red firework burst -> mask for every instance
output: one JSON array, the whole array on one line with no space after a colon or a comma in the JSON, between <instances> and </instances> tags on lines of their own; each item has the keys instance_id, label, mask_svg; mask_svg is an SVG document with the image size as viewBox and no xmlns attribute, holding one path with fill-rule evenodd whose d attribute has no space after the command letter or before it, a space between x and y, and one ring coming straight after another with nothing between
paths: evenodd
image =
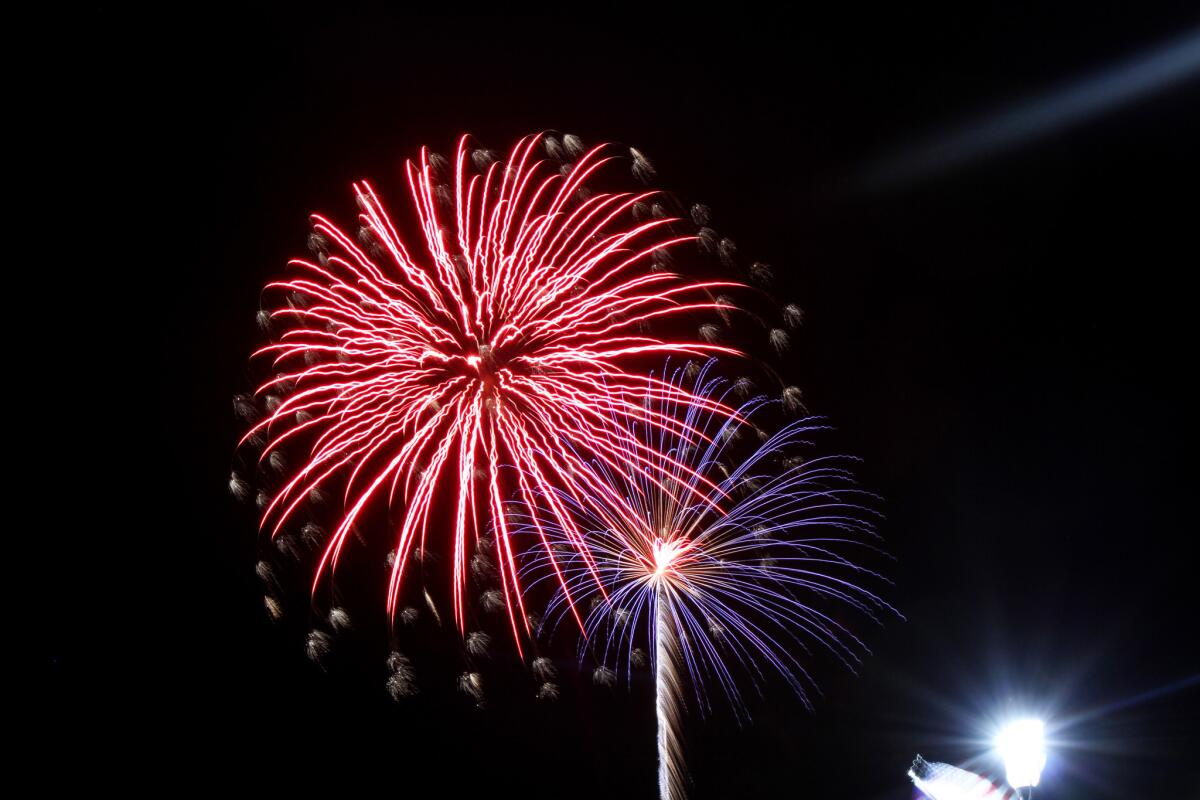
<instances>
[{"instance_id":1,"label":"red firework burst","mask_svg":"<svg viewBox=\"0 0 1200 800\"><path fill-rule=\"evenodd\" d=\"M695 237L671 234L672 218L633 222L630 209L655 193L592 193L584 185L611 157L603 146L581 153L575 164L559 169L532 155L542 136L522 138L503 163L459 140L454 166L422 149L418 163L406 162L406 174L423 246L410 252L373 188L364 181L353 186L361 209L358 243L321 215L313 217L315 261L290 261L298 276L268 285L285 299L269 316L288 325L277 341L255 353L272 357L274 374L257 392L288 392L243 439L266 437L264 456L287 444L305 455L262 511L262 525L276 535L313 491L338 488L346 505L318 563L312 589L335 567L352 527L371 502L385 502L398 513L396 550L388 593L388 612L394 614L408 556L433 536L435 505L452 514L453 608L459 628L463 629L467 547L491 521L498 531L493 544L516 644L527 619L503 505L509 498L555 497L552 486L586 502L609 489L593 483L580 459L598 459L622 470L633 469L652 479L664 456L646 457L646 437L634 437L617 419L631 419L679 435L683 424L651 410L650 393L726 415L733 410L670 384L652 385L623 366L645 355L734 353L714 344L666 341L648 333L650 322L700 309L722 309L709 292L728 283L697 282L648 267L651 254ZM587 545L566 509L554 505L547 511L587 562ZM557 563L543 534L551 564Z\"/></svg>"}]
</instances>

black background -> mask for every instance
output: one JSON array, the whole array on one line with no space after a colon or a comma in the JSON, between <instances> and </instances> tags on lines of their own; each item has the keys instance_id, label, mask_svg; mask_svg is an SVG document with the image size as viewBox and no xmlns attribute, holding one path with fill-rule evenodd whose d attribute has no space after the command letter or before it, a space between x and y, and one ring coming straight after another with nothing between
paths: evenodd
<instances>
[{"instance_id":1,"label":"black background","mask_svg":"<svg viewBox=\"0 0 1200 800\"><path fill-rule=\"evenodd\" d=\"M724 714L687 723L693 797L909 798L904 772L914 754L999 771L985 741L999 715L1026 708L1045 713L1056 741L1040 797L1181 798L1200 792L1197 686L1142 697L1200 672L1195 642L1193 274L1199 262L1200 86L1195 79L944 172L880 187L866 181L879 157L1135 57L1200 24L1185 6L1155 10L1129 7L879 15L865 7L818 18L807 13L728 20L700 12L665 20L593 8L586 17L439 19L379 10L346 17L289 9L157 19L100 9L71 57L77 94L66 115L79 130L99 227L76 284L89 299L108 291L129 303L128 336L101 349L120 369L96 368L100 392L138 421L99 426L114 481L78 553L105 550L122 564L82 601L59 570L97 577L89 559L46 553L39 667L45 752L92 758L127 781L181 790L213 785L260 790L422 792L427 796L654 797L653 719L646 686L605 690L569 676L557 705L537 704L518 672L498 677L492 705L481 713L453 690L453 674L427 676L418 699L397 707L384 696L378 661L347 662L325 674L305 660L299 632L267 622L254 575L254 520L225 491L237 429L228 398L247 388L259 288L303 249L309 211L351 216L350 181L365 176L400 197L400 162L425 143L446 151L464 130L500 150L524 133L550 128L637 146L656 163L660 183L713 207L718 229L750 256L774 264L786 294L807 310L791 365L811 409L835 420L839 447L865 458L864 482L886 497L895 603L908 618L864 633L874 652L857 677L827 670L814 714L781 690L749 704L755 722L740 729Z\"/></svg>"}]
</instances>

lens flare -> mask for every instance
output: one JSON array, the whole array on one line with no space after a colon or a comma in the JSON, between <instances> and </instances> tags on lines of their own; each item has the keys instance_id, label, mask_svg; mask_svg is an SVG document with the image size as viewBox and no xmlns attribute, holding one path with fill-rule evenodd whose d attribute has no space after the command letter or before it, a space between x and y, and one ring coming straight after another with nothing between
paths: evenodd
<instances>
[{"instance_id":1,"label":"lens flare","mask_svg":"<svg viewBox=\"0 0 1200 800\"><path fill-rule=\"evenodd\" d=\"M1018 788L1037 787L1047 759L1044 740L1044 723L1038 719L1029 718L1014 721L1005 726L996 739L996 748L1005 764L1008 784Z\"/></svg>"}]
</instances>

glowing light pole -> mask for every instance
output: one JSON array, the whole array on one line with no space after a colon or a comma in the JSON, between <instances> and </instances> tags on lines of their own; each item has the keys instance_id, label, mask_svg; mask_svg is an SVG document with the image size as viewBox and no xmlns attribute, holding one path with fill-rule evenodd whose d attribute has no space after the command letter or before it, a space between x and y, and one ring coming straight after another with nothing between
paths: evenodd
<instances>
[{"instance_id":1,"label":"glowing light pole","mask_svg":"<svg viewBox=\"0 0 1200 800\"><path fill-rule=\"evenodd\" d=\"M1033 788L1038 785L1041 773L1046 763L1046 754L1044 740L1044 723L1037 719L1024 719L1010 723L1004 728L996 738L996 748L1005 764L1007 782L1016 789L1021 800L1031 800Z\"/></svg>"}]
</instances>

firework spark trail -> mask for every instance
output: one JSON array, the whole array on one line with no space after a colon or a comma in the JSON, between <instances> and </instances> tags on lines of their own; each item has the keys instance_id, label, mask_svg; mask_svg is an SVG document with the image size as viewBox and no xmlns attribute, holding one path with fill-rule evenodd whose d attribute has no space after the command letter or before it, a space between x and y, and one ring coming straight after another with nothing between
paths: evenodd
<instances>
[{"instance_id":1,"label":"firework spark trail","mask_svg":"<svg viewBox=\"0 0 1200 800\"><path fill-rule=\"evenodd\" d=\"M706 684L712 679L740 717L748 718L735 670L746 674L760 693L768 671L779 675L809 705L807 690L815 686L795 650L809 653L811 644L827 650L853 670L866 648L842 623L817 606L824 603L845 604L877 620L879 611L895 609L854 580L880 577L839 552L851 547L875 548L871 495L857 488L843 458L817 458L801 464L783 460L784 453L824 426L816 419L802 419L784 427L733 468L723 462L735 458L736 430L772 402L758 396L742 405L735 416L716 416L697 403L681 404L675 398L689 370L681 369L652 383L656 409L679 418L689 434L648 427L632 416L618 419L630 436L661 455L665 481L651 481L639 472L584 459L597 482L609 485L604 502L619 498L622 508L597 511L597 503L584 503L560 493L557 500L575 515L575 527L588 537L590 564L570 553L568 531L545 525L543 531L564 555L556 565L564 582L550 603L546 624L551 632L568 611L567 596L595 600L585 623L581 654L590 647L602 663L616 662L630 678L642 630L653 645L661 798L682 799L684 776L679 731L685 677L702 712L712 709ZM709 377L711 362L697 374L695 394L722 405L733 388L725 380ZM528 586L547 579L548 557L536 553L522 566ZM537 511L511 506L514 531L530 526ZM597 569L606 594L602 596L590 574Z\"/></svg>"},{"instance_id":2,"label":"firework spark trail","mask_svg":"<svg viewBox=\"0 0 1200 800\"><path fill-rule=\"evenodd\" d=\"M648 445L613 423L627 418L674 436L688 436L685 425L645 404L648 391L720 416L733 410L672 384L652 383L627 371L629 360L653 355L734 353L729 347L657 338L644 331L647 323L697 310L721 309L710 293L731 283L686 281L674 273L650 270L650 256L694 237L671 234L671 217L630 223L631 208L656 194L585 191L585 183L609 160L604 146L582 153L572 167L559 169L533 156L541 136L523 138L503 163L459 140L454 166L424 150L405 170L424 252L409 249L373 187L364 181L354 185L361 212L358 242L323 216L313 216L315 261L293 260L298 276L269 285L286 301L269 314L269 324L291 326L255 354L270 358L276 374L257 390L281 394L241 443L266 441L262 457L287 446L304 452L273 497L262 496L262 526L276 536L314 493L340 486L346 509L331 533L314 576L313 589L335 568L354 525L377 497L402 510L388 592L388 612L394 616L409 553L424 549L439 508L451 508L453 613L463 631L467 551L489 521L498 527L494 550L512 632L518 643L527 623L513 540L503 518L502 503L511 491L500 465L515 467L517 496L552 498L528 526L555 570L557 560L543 531L551 523L594 575L588 548L564 502L589 504L608 490L585 465L585 458L653 480L666 462Z\"/></svg>"}]
</instances>

